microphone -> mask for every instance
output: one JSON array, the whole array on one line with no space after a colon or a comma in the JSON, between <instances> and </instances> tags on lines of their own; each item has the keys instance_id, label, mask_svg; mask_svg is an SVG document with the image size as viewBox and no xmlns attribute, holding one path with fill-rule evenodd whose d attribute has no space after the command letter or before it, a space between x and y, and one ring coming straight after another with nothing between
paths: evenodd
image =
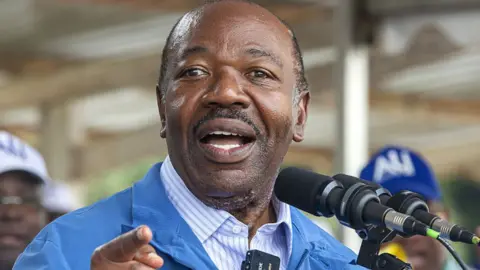
<instances>
[{"instance_id":1,"label":"microphone","mask_svg":"<svg viewBox=\"0 0 480 270\"><path fill-rule=\"evenodd\" d=\"M338 174L332 177L332 178L337 181L341 183L345 188L348 188L360 182L368 186L373 190L374 190L378 197L379 197L381 204L386 205L387 205L388 200L392 197L391 193L380 185L373 182L372 182L358 178L343 174Z\"/></svg>"},{"instance_id":2,"label":"microphone","mask_svg":"<svg viewBox=\"0 0 480 270\"><path fill-rule=\"evenodd\" d=\"M405 214L399 213L388 207L380 203L380 200L370 186L360 182L354 184L347 188L330 177L322 175L306 170L293 167L289 167L281 171L276 181L274 189L275 195L282 201L314 215L330 217L335 215L342 224L357 230L365 228L370 225L383 225L388 229L400 232L409 235L422 235L437 238L438 233L429 228L424 224Z\"/></svg>"},{"instance_id":3,"label":"microphone","mask_svg":"<svg viewBox=\"0 0 480 270\"><path fill-rule=\"evenodd\" d=\"M241 270L260 270L264 269L273 270L280 270L280 258L276 256L257 250L248 250L245 259L241 265Z\"/></svg>"},{"instance_id":4,"label":"microphone","mask_svg":"<svg viewBox=\"0 0 480 270\"><path fill-rule=\"evenodd\" d=\"M440 237L456 242L462 242L468 244L480 245L480 238L473 233L462 227L455 224L451 224L447 221L437 216L430 213L428 208L421 195L410 191L401 191L389 199L387 206L391 207L400 212L412 216L430 227L434 230L440 233Z\"/></svg>"},{"instance_id":5,"label":"microphone","mask_svg":"<svg viewBox=\"0 0 480 270\"><path fill-rule=\"evenodd\" d=\"M429 208L421 195L410 191L402 191L388 198L385 194L381 204L386 205L401 213L408 215L427 225L434 230L440 233L440 237L457 242L461 242L469 244L479 245L480 241L480 238L466 229L455 224L451 224L437 216L429 213ZM379 184L343 174L338 174L331 177L346 186L350 186L356 183L363 183L376 190L377 194L383 189Z\"/></svg>"}]
</instances>

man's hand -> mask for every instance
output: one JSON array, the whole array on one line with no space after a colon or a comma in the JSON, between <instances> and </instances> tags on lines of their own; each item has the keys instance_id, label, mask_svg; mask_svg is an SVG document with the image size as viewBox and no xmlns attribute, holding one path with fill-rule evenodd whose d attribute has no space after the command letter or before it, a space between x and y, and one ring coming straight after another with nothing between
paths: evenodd
<instances>
[{"instance_id":1,"label":"man's hand","mask_svg":"<svg viewBox=\"0 0 480 270\"><path fill-rule=\"evenodd\" d=\"M91 258L91 270L120 270L124 269L151 270L157 269L163 266L163 259L157 255L153 247L148 244L152 238L152 232L147 226L141 226L136 229L126 233L99 247L95 250Z\"/></svg>"}]
</instances>

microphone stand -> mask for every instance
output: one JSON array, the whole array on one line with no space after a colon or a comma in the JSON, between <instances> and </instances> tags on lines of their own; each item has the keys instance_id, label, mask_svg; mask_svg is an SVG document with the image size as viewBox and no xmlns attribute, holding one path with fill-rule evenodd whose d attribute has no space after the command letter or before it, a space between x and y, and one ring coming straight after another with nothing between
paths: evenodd
<instances>
[{"instance_id":1,"label":"microphone stand","mask_svg":"<svg viewBox=\"0 0 480 270\"><path fill-rule=\"evenodd\" d=\"M382 244L390 241L398 234L382 226L370 226L365 229L356 232L363 239L357 260L357 264L372 270L379 270L383 269L394 270L410 270L412 269L411 265L404 262L392 255L387 253L379 254L380 249Z\"/></svg>"}]
</instances>

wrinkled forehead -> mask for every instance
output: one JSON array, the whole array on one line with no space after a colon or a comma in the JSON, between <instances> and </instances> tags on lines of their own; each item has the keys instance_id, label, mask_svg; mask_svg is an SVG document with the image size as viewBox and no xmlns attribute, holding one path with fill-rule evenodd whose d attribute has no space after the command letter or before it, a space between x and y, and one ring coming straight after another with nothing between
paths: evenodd
<instances>
[{"instance_id":1,"label":"wrinkled forehead","mask_svg":"<svg viewBox=\"0 0 480 270\"><path fill-rule=\"evenodd\" d=\"M262 8L251 4L243 3L230 3L228 4L217 4L205 7L199 10L188 13L179 22L176 27L172 42L173 47L179 51L190 46L201 45L209 47L218 50L230 50L239 49L246 46L254 44L266 48L279 54L284 54L286 58L291 56L292 46L292 32L274 15Z\"/></svg>"}]
</instances>

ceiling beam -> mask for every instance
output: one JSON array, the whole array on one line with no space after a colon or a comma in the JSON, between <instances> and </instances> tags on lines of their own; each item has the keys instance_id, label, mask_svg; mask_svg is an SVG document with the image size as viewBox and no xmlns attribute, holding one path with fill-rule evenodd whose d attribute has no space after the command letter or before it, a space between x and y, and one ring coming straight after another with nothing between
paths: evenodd
<instances>
[{"instance_id":1,"label":"ceiling beam","mask_svg":"<svg viewBox=\"0 0 480 270\"><path fill-rule=\"evenodd\" d=\"M159 53L130 58L107 60L81 64L63 69L47 76L30 76L17 79L3 87L0 87L0 108L6 109L40 104L46 102L60 102L120 88L124 87L135 86L139 84L144 85L148 82L153 88L158 77L160 58Z\"/></svg>"},{"instance_id":2,"label":"ceiling beam","mask_svg":"<svg viewBox=\"0 0 480 270\"><path fill-rule=\"evenodd\" d=\"M107 170L116 168L123 165L128 165L135 161L150 157L163 156L167 155L167 148L164 140L160 138L160 125L152 125L139 130L92 141L73 150L75 169L72 173L75 179L83 179L87 177L102 173Z\"/></svg>"},{"instance_id":3,"label":"ceiling beam","mask_svg":"<svg viewBox=\"0 0 480 270\"><path fill-rule=\"evenodd\" d=\"M321 5L310 3L281 3L269 0L270 1L253 1L257 2L287 22L292 23L304 22L319 16L331 17L332 9L323 5ZM173 0L162 1L142 0L91 0L84 3L89 4L114 5L118 6L120 5L132 8L140 11L147 10L150 12L156 10L163 12L187 12L203 4L204 1L194 0L177 1Z\"/></svg>"},{"instance_id":4,"label":"ceiling beam","mask_svg":"<svg viewBox=\"0 0 480 270\"><path fill-rule=\"evenodd\" d=\"M371 91L370 100L370 105L376 108L388 110L402 110L407 112L412 110L421 111L435 115L450 116L456 119L460 122L480 122L480 100L476 99L459 99L444 97L423 96L419 94L406 94L378 91Z\"/></svg>"}]
</instances>

